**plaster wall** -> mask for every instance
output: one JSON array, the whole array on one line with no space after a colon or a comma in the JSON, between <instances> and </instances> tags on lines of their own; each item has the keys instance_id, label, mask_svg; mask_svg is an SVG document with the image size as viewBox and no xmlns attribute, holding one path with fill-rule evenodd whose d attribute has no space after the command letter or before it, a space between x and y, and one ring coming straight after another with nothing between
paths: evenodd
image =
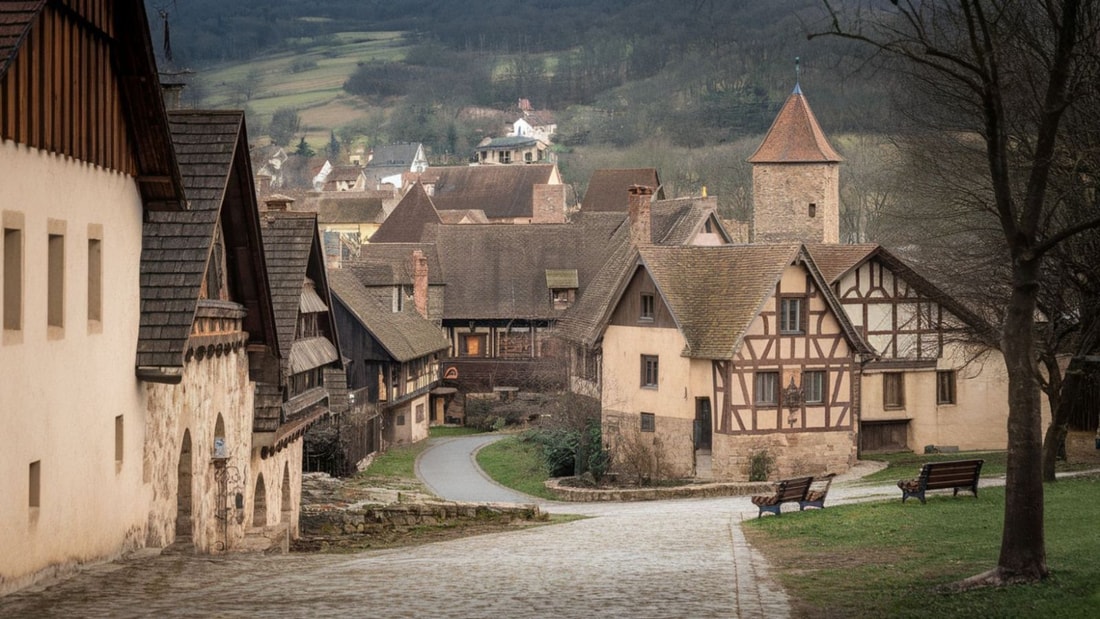
<instances>
[{"instance_id":1,"label":"plaster wall","mask_svg":"<svg viewBox=\"0 0 1100 619\"><path fill-rule=\"evenodd\" d=\"M139 267L143 209L134 179L96 166L4 141L0 143L0 217L5 228L22 230L21 329L3 330L0 340L0 422L5 440L0 459L0 595L83 564L110 559L142 545L150 491L142 485L142 447L144 440L144 394L133 372L139 321ZM48 238L50 233L64 235L63 327L47 326ZM102 313L100 321L88 320L88 239L101 237L102 275ZM38 506L31 506L32 465L36 461L39 489ZM0 268L0 291L5 276Z\"/></svg>"}]
</instances>

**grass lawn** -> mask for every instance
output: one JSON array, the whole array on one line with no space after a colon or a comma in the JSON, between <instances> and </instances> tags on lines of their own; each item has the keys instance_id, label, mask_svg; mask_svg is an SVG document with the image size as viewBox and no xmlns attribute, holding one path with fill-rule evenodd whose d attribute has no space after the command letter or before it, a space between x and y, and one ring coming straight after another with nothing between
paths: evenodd
<instances>
[{"instance_id":1,"label":"grass lawn","mask_svg":"<svg viewBox=\"0 0 1100 619\"><path fill-rule=\"evenodd\" d=\"M1095 617L1100 604L1100 536L1096 531L1095 507L1100 505L1100 475L1064 480L1045 486L1046 548L1052 576L1041 584L955 593L940 592L938 587L984 571L996 565L1003 523L1004 488L982 488L979 497L940 495L930 497L927 504L895 501L831 507L821 511L796 512L746 522L744 529L751 543L769 559L775 575L790 594L795 617Z\"/></svg>"},{"instance_id":2,"label":"grass lawn","mask_svg":"<svg viewBox=\"0 0 1100 619\"><path fill-rule=\"evenodd\" d=\"M483 433L482 431L474 427L462 426L435 426L430 429L430 437L441 437L464 436Z\"/></svg>"},{"instance_id":3,"label":"grass lawn","mask_svg":"<svg viewBox=\"0 0 1100 619\"><path fill-rule=\"evenodd\" d=\"M971 452L924 454L905 452L877 454L864 454L863 459L868 460L883 461L887 463L887 468L860 479L864 482L879 483L917 477L923 464L927 462L980 459L984 460L981 472L981 477L1000 476L1006 473L1006 451L989 451L987 452Z\"/></svg>"},{"instance_id":4,"label":"grass lawn","mask_svg":"<svg viewBox=\"0 0 1100 619\"><path fill-rule=\"evenodd\" d=\"M536 497L553 500L558 498L544 486L548 473L542 460L540 446L532 441L524 441L518 436L510 436L484 447L478 451L476 458L478 464L492 479L505 486Z\"/></svg>"}]
</instances>

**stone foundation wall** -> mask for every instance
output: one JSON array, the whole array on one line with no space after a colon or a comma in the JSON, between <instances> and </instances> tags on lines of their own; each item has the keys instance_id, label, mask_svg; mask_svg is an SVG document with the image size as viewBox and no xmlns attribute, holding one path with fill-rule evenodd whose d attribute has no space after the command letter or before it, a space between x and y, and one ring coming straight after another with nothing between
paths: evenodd
<instances>
[{"instance_id":1,"label":"stone foundation wall","mask_svg":"<svg viewBox=\"0 0 1100 619\"><path fill-rule=\"evenodd\" d=\"M856 461L855 433L850 431L836 432L786 432L758 435L732 435L714 434L712 446L712 471L715 479L735 481L748 481L753 455L766 450L774 460L768 479L773 480L809 475L819 476L831 473L840 474L847 472Z\"/></svg>"},{"instance_id":2,"label":"stone foundation wall","mask_svg":"<svg viewBox=\"0 0 1100 619\"><path fill-rule=\"evenodd\" d=\"M637 467L634 463L641 453L648 451L654 458L654 466L659 478L671 479L693 477L695 467L693 437L693 420L654 415L654 431L641 431L641 415L604 410L602 416L604 442L608 444L613 460L612 471L629 477Z\"/></svg>"}]
</instances>

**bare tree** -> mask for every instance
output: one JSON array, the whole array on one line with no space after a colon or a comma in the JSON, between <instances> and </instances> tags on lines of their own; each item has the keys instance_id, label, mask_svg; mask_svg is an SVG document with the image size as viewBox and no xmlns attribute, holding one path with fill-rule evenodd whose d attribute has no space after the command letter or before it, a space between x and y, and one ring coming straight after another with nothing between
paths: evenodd
<instances>
[{"instance_id":1,"label":"bare tree","mask_svg":"<svg viewBox=\"0 0 1100 619\"><path fill-rule=\"evenodd\" d=\"M985 160L984 191L973 196L1001 233L999 252L1006 262L1008 296L1000 340L1009 379L1008 452L1004 529L997 567L960 583L965 586L1037 581L1049 575L1044 543L1041 411L1034 326L1044 257L1076 234L1100 226L1095 212L1085 219L1069 221L1057 216L1061 205L1046 195L1052 171L1065 130L1064 117L1097 78L1097 1L1088 0L891 0L890 7L878 1L856 7L862 11L853 18L823 0L831 24L816 36L829 35L866 43L917 85L935 120L952 119L959 134L973 135Z\"/></svg>"}]
</instances>

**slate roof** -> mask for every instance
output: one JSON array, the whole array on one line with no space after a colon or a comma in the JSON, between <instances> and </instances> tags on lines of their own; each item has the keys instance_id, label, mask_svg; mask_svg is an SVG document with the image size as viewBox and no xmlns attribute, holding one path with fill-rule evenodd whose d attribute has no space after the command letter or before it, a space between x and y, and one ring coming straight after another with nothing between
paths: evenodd
<instances>
[{"instance_id":1,"label":"slate roof","mask_svg":"<svg viewBox=\"0 0 1100 619\"><path fill-rule=\"evenodd\" d=\"M431 199L426 192L423 185L418 182L413 185L378 229L370 238L370 243L419 242L422 236L424 227L429 224L438 224L442 221Z\"/></svg>"},{"instance_id":2,"label":"slate roof","mask_svg":"<svg viewBox=\"0 0 1100 619\"><path fill-rule=\"evenodd\" d=\"M444 285L444 277L435 247L431 244L419 243L375 243L361 245L359 257L353 260L345 261L342 268L354 272L364 286L374 286L410 285L414 283L412 255L415 250L423 251L428 260L428 277L429 285Z\"/></svg>"},{"instance_id":3,"label":"slate roof","mask_svg":"<svg viewBox=\"0 0 1100 619\"><path fill-rule=\"evenodd\" d=\"M653 168L634 168L632 169L601 169L595 170L589 180L580 209L585 212L608 211L627 212L629 207L628 188L638 185L654 188L657 199L663 199L664 195L657 170Z\"/></svg>"},{"instance_id":4,"label":"slate roof","mask_svg":"<svg viewBox=\"0 0 1100 619\"><path fill-rule=\"evenodd\" d=\"M609 251L615 248L609 241L625 219L619 214L595 214L584 218L583 223L527 225L444 225L432 227L425 240L434 239L439 256L447 257L443 267L443 278L446 283L444 298L444 319L547 319L559 317L563 311L553 309L547 287L546 270L576 270L581 297L585 294L586 287L605 262Z\"/></svg>"},{"instance_id":5,"label":"slate roof","mask_svg":"<svg viewBox=\"0 0 1100 619\"><path fill-rule=\"evenodd\" d=\"M406 362L448 349L450 344L440 329L413 310L394 312L370 296L355 274L347 269L334 269L329 272L329 281L334 295L356 318L360 323L397 362Z\"/></svg>"},{"instance_id":6,"label":"slate roof","mask_svg":"<svg viewBox=\"0 0 1100 619\"><path fill-rule=\"evenodd\" d=\"M45 4L45 0L13 1L7 0L0 3L0 79L5 75L19 48L39 13Z\"/></svg>"},{"instance_id":7,"label":"slate roof","mask_svg":"<svg viewBox=\"0 0 1100 619\"><path fill-rule=\"evenodd\" d=\"M517 148L537 145L539 141L535 137L521 136L507 136L501 137L493 138L488 142L477 147L477 150L511 150Z\"/></svg>"},{"instance_id":8,"label":"slate roof","mask_svg":"<svg viewBox=\"0 0 1100 619\"><path fill-rule=\"evenodd\" d=\"M785 102L761 144L752 156L747 160L751 163L784 163L839 162L844 160L829 144L799 86L797 86Z\"/></svg>"},{"instance_id":9,"label":"slate roof","mask_svg":"<svg viewBox=\"0 0 1100 619\"><path fill-rule=\"evenodd\" d=\"M332 183L337 182L349 182L353 183L357 181L359 177L363 172L363 168L356 165L342 165L334 167L328 176L326 182Z\"/></svg>"},{"instance_id":10,"label":"slate roof","mask_svg":"<svg viewBox=\"0 0 1100 619\"><path fill-rule=\"evenodd\" d=\"M196 309L231 169L243 127L243 114L235 113L171 113L169 123L176 149L190 211L149 212L143 230L140 283L141 287L141 312L137 359L137 367L182 367Z\"/></svg>"},{"instance_id":11,"label":"slate roof","mask_svg":"<svg viewBox=\"0 0 1100 619\"><path fill-rule=\"evenodd\" d=\"M416 157L420 144L416 143L399 143L395 144L374 147L372 150L372 157L365 167L379 167L392 166L401 167L405 169L410 169Z\"/></svg>"},{"instance_id":12,"label":"slate roof","mask_svg":"<svg viewBox=\"0 0 1100 619\"><path fill-rule=\"evenodd\" d=\"M296 336L298 316L300 310L310 253L317 241L316 217L313 213L268 212L261 217L261 225L265 257L281 356L285 359L289 357Z\"/></svg>"},{"instance_id":13,"label":"slate roof","mask_svg":"<svg viewBox=\"0 0 1100 619\"><path fill-rule=\"evenodd\" d=\"M531 217L533 213L533 185L548 184L555 175L555 166L551 164L528 164L524 165L447 166L427 168L419 177L424 184L433 184L432 200L437 210L482 210L489 219Z\"/></svg>"}]
</instances>

